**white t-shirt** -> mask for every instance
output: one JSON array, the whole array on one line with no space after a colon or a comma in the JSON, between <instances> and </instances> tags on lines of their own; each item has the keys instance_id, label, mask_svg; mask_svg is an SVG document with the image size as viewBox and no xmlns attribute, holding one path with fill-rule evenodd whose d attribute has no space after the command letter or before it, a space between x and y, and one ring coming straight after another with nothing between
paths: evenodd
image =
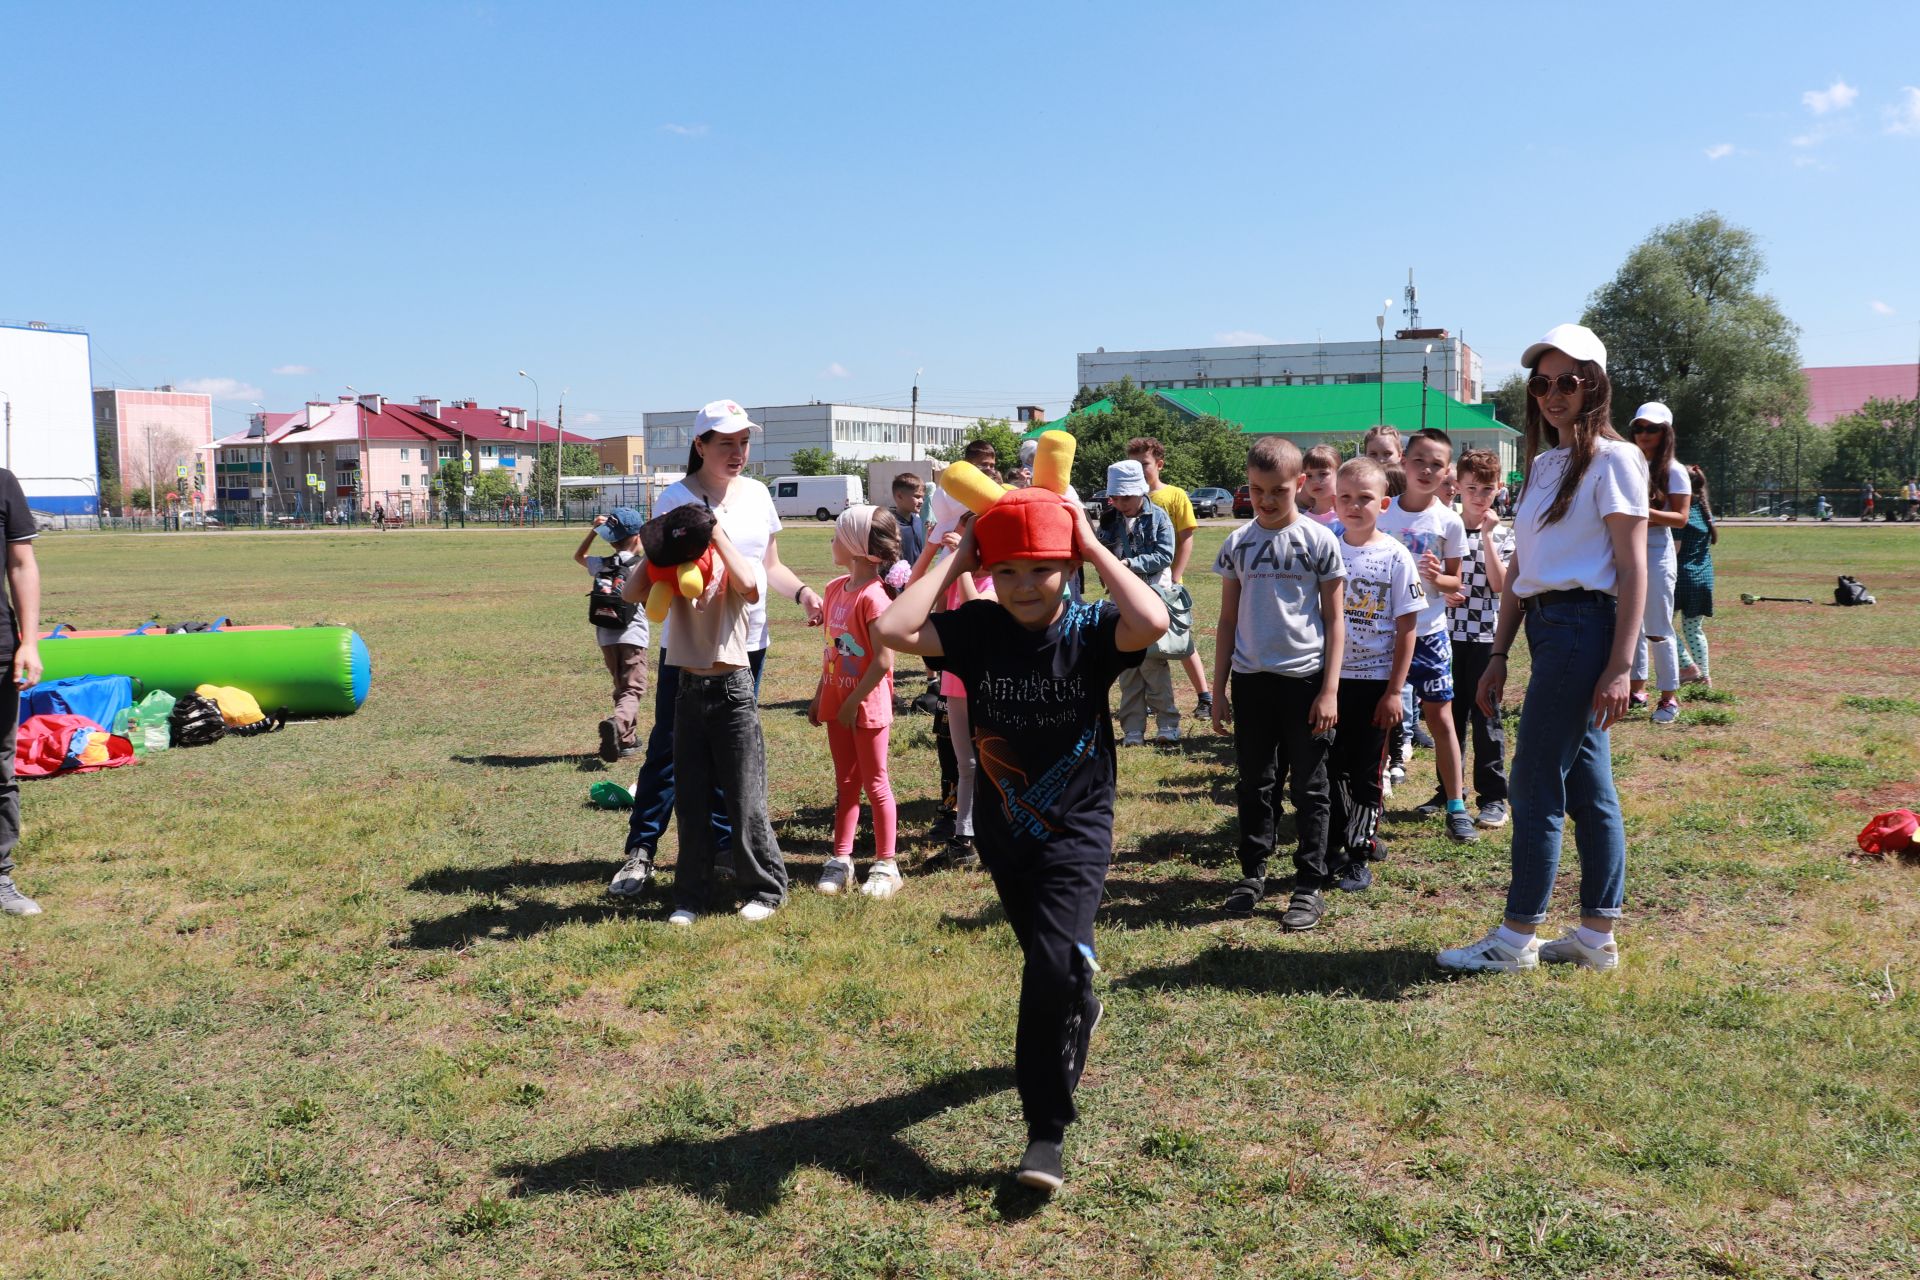
<instances>
[{"instance_id":1,"label":"white t-shirt","mask_svg":"<svg viewBox=\"0 0 1920 1280\"><path fill-rule=\"evenodd\" d=\"M1378 518L1377 529L1400 542L1413 557L1417 569L1420 557L1428 551L1443 562L1456 557L1463 559L1467 553L1465 528L1460 516L1436 496L1421 511L1411 512L1402 509L1400 498L1395 498ZM1424 593L1420 617L1415 625L1416 635L1423 636L1445 631L1447 625L1444 598L1438 591Z\"/></svg>"},{"instance_id":2,"label":"white t-shirt","mask_svg":"<svg viewBox=\"0 0 1920 1280\"><path fill-rule=\"evenodd\" d=\"M1639 448L1622 440L1598 439L1595 453L1562 520L1549 526L1543 521L1568 465L1569 452L1564 446L1541 453L1533 462L1514 521L1515 551L1520 570L1514 580L1515 595L1524 598L1553 590L1590 590L1616 594L1617 572L1605 518L1618 513L1644 517L1648 510L1648 469Z\"/></svg>"},{"instance_id":3,"label":"white t-shirt","mask_svg":"<svg viewBox=\"0 0 1920 1280\"><path fill-rule=\"evenodd\" d=\"M770 492L764 483L743 475L733 480L724 503L713 509L718 521L743 556L762 565L769 544L782 527ZM768 648L767 596L764 588L758 603L748 606L746 640L750 652ZM664 490L653 508L655 518L677 507L705 500L682 480ZM671 613L662 628L661 645L670 650Z\"/></svg>"},{"instance_id":4,"label":"white t-shirt","mask_svg":"<svg viewBox=\"0 0 1920 1280\"><path fill-rule=\"evenodd\" d=\"M1677 461L1669 461L1667 480L1667 492L1669 497L1691 495L1690 478L1685 468ZM1648 535L1649 551L1655 555L1663 554L1670 542L1672 530L1662 526L1655 526L1650 523Z\"/></svg>"},{"instance_id":5,"label":"white t-shirt","mask_svg":"<svg viewBox=\"0 0 1920 1280\"><path fill-rule=\"evenodd\" d=\"M1353 546L1343 537L1338 544L1347 572L1344 600L1346 635L1341 676L1345 678L1384 680L1391 676L1397 619L1410 613L1420 613L1426 602L1426 592L1411 553L1394 538L1377 536L1362 546Z\"/></svg>"},{"instance_id":6,"label":"white t-shirt","mask_svg":"<svg viewBox=\"0 0 1920 1280\"><path fill-rule=\"evenodd\" d=\"M1326 620L1321 616L1320 587L1326 581L1344 578L1346 570L1334 535L1302 512L1289 525L1268 531L1252 521L1232 531L1215 559L1214 573L1241 584L1233 647L1231 671L1241 674L1268 672L1297 677L1313 676L1323 667Z\"/></svg>"}]
</instances>

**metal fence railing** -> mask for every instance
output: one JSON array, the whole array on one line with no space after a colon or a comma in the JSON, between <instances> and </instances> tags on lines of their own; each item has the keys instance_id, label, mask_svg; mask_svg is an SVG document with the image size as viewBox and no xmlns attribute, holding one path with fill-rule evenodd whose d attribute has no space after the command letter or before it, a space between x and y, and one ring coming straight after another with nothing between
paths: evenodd
<instances>
[{"instance_id":1,"label":"metal fence railing","mask_svg":"<svg viewBox=\"0 0 1920 1280\"><path fill-rule=\"evenodd\" d=\"M1855 488L1839 489L1802 489L1757 487L1733 490L1730 501L1716 492L1714 496L1714 513L1718 518L1791 519L1910 522L1920 521L1920 501L1905 498L1899 490L1875 494L1870 511L1864 490Z\"/></svg>"},{"instance_id":2,"label":"metal fence railing","mask_svg":"<svg viewBox=\"0 0 1920 1280\"><path fill-rule=\"evenodd\" d=\"M108 514L92 516L35 513L40 531L151 532L216 533L226 531L287 531L376 527L373 512L305 511L261 511L255 507L220 507L205 512ZM424 502L380 508L383 527L388 530L419 528L540 528L590 525L594 517L623 504L650 516L654 496L647 490L612 501L597 498L564 501L560 506L511 503L457 507Z\"/></svg>"}]
</instances>

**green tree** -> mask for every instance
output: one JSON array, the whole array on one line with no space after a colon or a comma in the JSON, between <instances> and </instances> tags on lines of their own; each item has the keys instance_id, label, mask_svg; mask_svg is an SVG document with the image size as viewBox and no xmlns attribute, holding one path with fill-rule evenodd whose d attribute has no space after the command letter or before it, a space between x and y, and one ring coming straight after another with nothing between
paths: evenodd
<instances>
[{"instance_id":1,"label":"green tree","mask_svg":"<svg viewBox=\"0 0 1920 1280\"><path fill-rule=\"evenodd\" d=\"M1828 429L1829 451L1817 473L1822 486L1830 490L1853 491L1869 480L1884 497L1915 473L1915 401L1871 399L1856 412L1836 420Z\"/></svg>"},{"instance_id":2,"label":"green tree","mask_svg":"<svg viewBox=\"0 0 1920 1280\"><path fill-rule=\"evenodd\" d=\"M130 514L142 513L148 510L152 495L146 487L140 487L127 493L125 505Z\"/></svg>"},{"instance_id":3,"label":"green tree","mask_svg":"<svg viewBox=\"0 0 1920 1280\"><path fill-rule=\"evenodd\" d=\"M1162 473L1165 482L1190 490L1208 486L1234 488L1243 482L1248 439L1237 424L1213 415L1189 418L1172 410L1158 397L1124 377L1119 382L1103 385L1087 402L1108 399L1113 403L1109 411L1074 420L1073 430L1077 443L1072 482L1085 495L1105 487L1107 465L1125 459L1127 443L1138 437L1159 438L1167 454Z\"/></svg>"},{"instance_id":4,"label":"green tree","mask_svg":"<svg viewBox=\"0 0 1920 1280\"><path fill-rule=\"evenodd\" d=\"M1614 278L1593 293L1582 319L1607 344L1615 426L1624 429L1639 403L1661 399L1674 411L1681 460L1701 463L1717 490L1746 486L1776 464L1780 442L1768 434L1783 427L1789 434L1805 421L1806 394L1797 347L1797 329L1758 285L1766 264L1753 234L1709 212L1661 227L1631 251Z\"/></svg>"},{"instance_id":5,"label":"green tree","mask_svg":"<svg viewBox=\"0 0 1920 1280\"><path fill-rule=\"evenodd\" d=\"M555 479L553 467L555 445L545 444L537 447L535 464L528 482L528 498L538 500L543 506L552 504L555 490ZM591 445L568 442L561 449L562 476L599 476L602 470L600 457Z\"/></svg>"},{"instance_id":6,"label":"green tree","mask_svg":"<svg viewBox=\"0 0 1920 1280\"><path fill-rule=\"evenodd\" d=\"M441 460L437 470L428 483L428 490L446 507L458 511L466 504L464 490L469 473L463 462L458 459L450 458Z\"/></svg>"},{"instance_id":7,"label":"green tree","mask_svg":"<svg viewBox=\"0 0 1920 1280\"><path fill-rule=\"evenodd\" d=\"M479 470L474 476L472 482L473 495L470 500L470 506L480 508L491 508L517 500L519 496L519 490L510 472L498 467Z\"/></svg>"},{"instance_id":8,"label":"green tree","mask_svg":"<svg viewBox=\"0 0 1920 1280\"><path fill-rule=\"evenodd\" d=\"M807 447L793 450L789 464L792 474L803 476L819 476L835 474L836 457L830 450Z\"/></svg>"},{"instance_id":9,"label":"green tree","mask_svg":"<svg viewBox=\"0 0 1920 1280\"><path fill-rule=\"evenodd\" d=\"M984 439L994 447L997 468L1003 480L1009 477L1017 462L1020 437L1008 420L980 418L968 429L958 444L927 449L928 457L941 462L961 461L969 444Z\"/></svg>"},{"instance_id":10,"label":"green tree","mask_svg":"<svg viewBox=\"0 0 1920 1280\"><path fill-rule=\"evenodd\" d=\"M1528 375L1523 371L1516 371L1508 376L1495 390L1492 397L1497 419L1503 424L1518 430L1524 430L1528 394L1525 386Z\"/></svg>"}]
</instances>

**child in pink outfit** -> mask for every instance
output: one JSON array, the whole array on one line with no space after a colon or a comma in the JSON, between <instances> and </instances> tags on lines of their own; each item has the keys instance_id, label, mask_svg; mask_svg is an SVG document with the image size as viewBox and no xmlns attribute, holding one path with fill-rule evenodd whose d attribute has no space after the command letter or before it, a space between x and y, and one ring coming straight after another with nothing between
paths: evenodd
<instances>
[{"instance_id":1,"label":"child in pink outfit","mask_svg":"<svg viewBox=\"0 0 1920 1280\"><path fill-rule=\"evenodd\" d=\"M899 527L889 512L865 505L849 507L836 523L833 556L849 572L827 584L823 607L826 638L822 672L808 719L826 727L835 770L836 794L833 855L824 866L817 888L822 894L837 895L850 887L853 879L852 852L863 790L873 810L875 859L861 890L870 897L891 898L902 886L895 855L897 814L887 769L892 711L892 654L872 634L872 624L892 602L881 574L899 558Z\"/></svg>"},{"instance_id":2,"label":"child in pink outfit","mask_svg":"<svg viewBox=\"0 0 1920 1280\"><path fill-rule=\"evenodd\" d=\"M956 749L957 776L955 833L945 861L961 864L969 863L973 856L973 805L976 780L976 757L973 749ZM968 744L972 742L967 690L963 682L949 670L940 673L941 693L946 700L950 729L955 744ZM949 588L945 602L946 611L951 612L973 599L998 599L991 576L983 572L959 574ZM960 530L953 533L956 546Z\"/></svg>"}]
</instances>

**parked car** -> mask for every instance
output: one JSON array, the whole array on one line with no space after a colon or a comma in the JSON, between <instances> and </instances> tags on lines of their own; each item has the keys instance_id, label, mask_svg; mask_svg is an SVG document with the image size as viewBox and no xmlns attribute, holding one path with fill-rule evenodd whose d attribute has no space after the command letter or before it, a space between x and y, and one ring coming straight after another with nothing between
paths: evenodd
<instances>
[{"instance_id":1,"label":"parked car","mask_svg":"<svg viewBox=\"0 0 1920 1280\"><path fill-rule=\"evenodd\" d=\"M1110 504L1105 488L1097 491L1084 501L1084 505L1089 522L1097 528L1100 524Z\"/></svg>"},{"instance_id":2,"label":"parked car","mask_svg":"<svg viewBox=\"0 0 1920 1280\"><path fill-rule=\"evenodd\" d=\"M773 482L772 489L777 513L783 518L810 515L822 521L835 519L850 506L863 504L866 500L859 478L851 475L828 475L824 476L781 476Z\"/></svg>"},{"instance_id":3,"label":"parked car","mask_svg":"<svg viewBox=\"0 0 1920 1280\"><path fill-rule=\"evenodd\" d=\"M1254 512L1248 485L1241 485L1235 491L1232 498L1232 518L1253 518Z\"/></svg>"},{"instance_id":4,"label":"parked car","mask_svg":"<svg viewBox=\"0 0 1920 1280\"><path fill-rule=\"evenodd\" d=\"M1225 489L1216 487L1203 487L1193 491L1189 496L1197 516L1201 518L1211 518L1219 516L1224 511L1230 511L1233 503L1233 495Z\"/></svg>"}]
</instances>

